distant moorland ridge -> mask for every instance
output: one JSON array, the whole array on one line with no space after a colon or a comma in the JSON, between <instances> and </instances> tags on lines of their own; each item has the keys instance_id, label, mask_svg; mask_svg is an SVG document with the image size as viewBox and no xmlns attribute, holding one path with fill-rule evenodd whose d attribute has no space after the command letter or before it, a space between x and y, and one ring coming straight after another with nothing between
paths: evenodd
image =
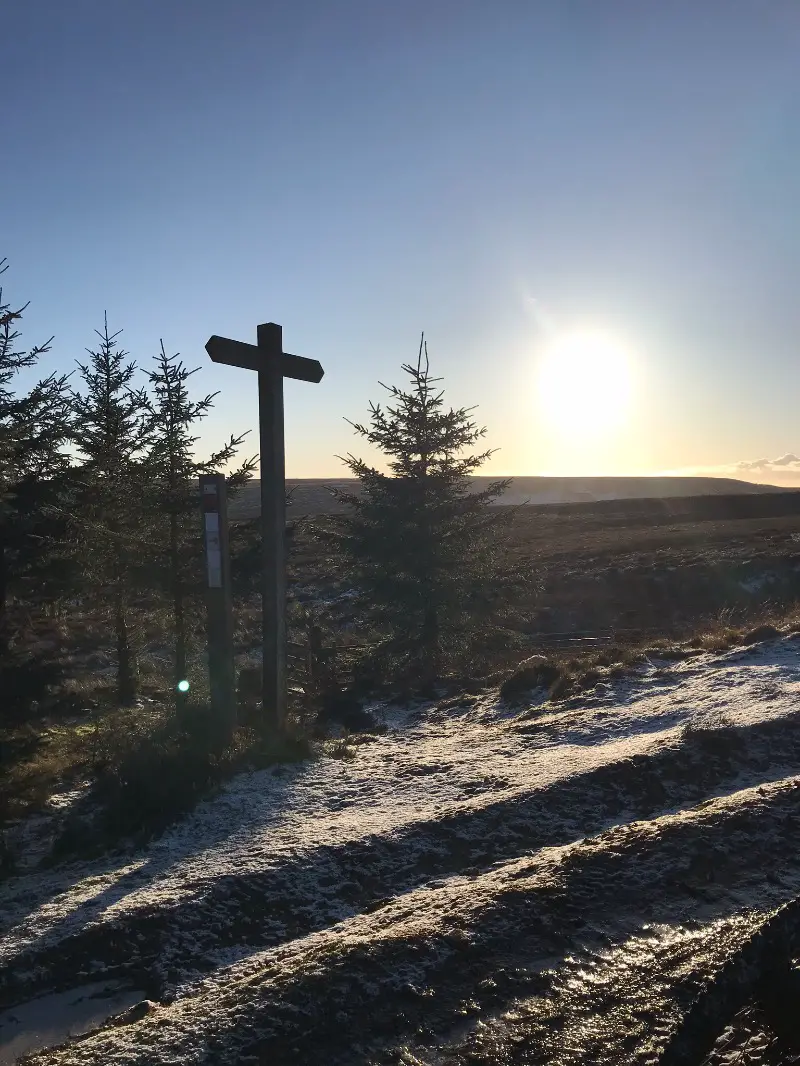
<instances>
[{"instance_id":1,"label":"distant moorland ridge","mask_svg":"<svg viewBox=\"0 0 800 1066\"><path fill-rule=\"evenodd\" d=\"M672 498L681 497L769 494L788 491L774 486L756 484L730 478L649 476L615 477L563 477L521 476L513 478L508 490L499 501L499 505L549 505L590 503L608 500ZM297 514L334 512L341 509L331 490L359 491L356 479L336 479L287 479L287 488L291 495L290 512ZM232 502L230 510L232 519L246 519L259 514L260 482L256 479L248 484L236 500ZM486 476L477 476L471 479L477 492L496 479Z\"/></svg>"}]
</instances>

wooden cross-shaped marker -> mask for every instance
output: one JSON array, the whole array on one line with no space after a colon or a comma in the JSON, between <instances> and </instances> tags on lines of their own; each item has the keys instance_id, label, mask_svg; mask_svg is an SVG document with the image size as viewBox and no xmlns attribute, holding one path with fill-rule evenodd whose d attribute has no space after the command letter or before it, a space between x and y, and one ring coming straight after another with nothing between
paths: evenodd
<instances>
[{"instance_id":1,"label":"wooden cross-shaped marker","mask_svg":"<svg viewBox=\"0 0 800 1066\"><path fill-rule=\"evenodd\" d=\"M256 371L258 375L260 439L261 515L263 553L262 625L263 629L263 710L266 725L270 720L276 729L283 725L286 708L286 621L285 472L283 381L285 376L318 384L324 373L320 362L283 352L282 327L273 322L257 326L257 346L216 336L211 337L205 347L212 361Z\"/></svg>"}]
</instances>

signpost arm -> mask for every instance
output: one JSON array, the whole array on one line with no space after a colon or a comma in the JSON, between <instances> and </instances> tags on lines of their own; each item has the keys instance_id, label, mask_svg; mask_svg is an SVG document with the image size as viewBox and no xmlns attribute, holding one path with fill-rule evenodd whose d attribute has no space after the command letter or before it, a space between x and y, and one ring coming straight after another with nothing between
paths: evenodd
<instances>
[{"instance_id":1,"label":"signpost arm","mask_svg":"<svg viewBox=\"0 0 800 1066\"><path fill-rule=\"evenodd\" d=\"M282 328L274 323L258 325L258 347L265 353L258 375L260 436L260 461L263 569L263 713L265 722L278 731L285 722L287 688L286 673L286 594L285 527L286 521L284 427L282 349Z\"/></svg>"},{"instance_id":2,"label":"signpost arm","mask_svg":"<svg viewBox=\"0 0 800 1066\"><path fill-rule=\"evenodd\" d=\"M216 720L228 731L232 731L236 723L235 679L231 585L227 511L226 480L223 474L200 475L200 489L203 513L205 559L206 563L208 656L211 706Z\"/></svg>"}]
</instances>

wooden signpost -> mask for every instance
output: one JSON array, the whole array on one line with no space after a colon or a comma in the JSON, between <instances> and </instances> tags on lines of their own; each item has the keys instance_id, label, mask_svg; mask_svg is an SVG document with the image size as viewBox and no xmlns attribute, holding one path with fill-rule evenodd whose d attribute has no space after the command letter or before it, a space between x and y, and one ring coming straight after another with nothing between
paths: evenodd
<instances>
[{"instance_id":1,"label":"wooden signpost","mask_svg":"<svg viewBox=\"0 0 800 1066\"><path fill-rule=\"evenodd\" d=\"M289 377L314 383L321 381L324 372L320 362L283 352L282 327L274 323L266 323L257 327L258 345L253 345L216 336L211 337L205 347L213 362L239 367L258 372L260 440L261 516L263 555L262 621L263 655L263 711L265 722L278 730L284 722L286 707L286 626L285 468L283 378Z\"/></svg>"},{"instance_id":2,"label":"wooden signpost","mask_svg":"<svg viewBox=\"0 0 800 1066\"><path fill-rule=\"evenodd\" d=\"M200 475L200 487L203 521L206 579L208 657L211 704L216 720L231 731L236 723L235 679L229 549L225 476L221 474Z\"/></svg>"}]
</instances>

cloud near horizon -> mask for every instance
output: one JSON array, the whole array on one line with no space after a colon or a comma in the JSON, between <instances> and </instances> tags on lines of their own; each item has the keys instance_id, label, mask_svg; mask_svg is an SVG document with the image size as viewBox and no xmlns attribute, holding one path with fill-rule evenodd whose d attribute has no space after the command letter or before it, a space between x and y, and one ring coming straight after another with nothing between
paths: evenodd
<instances>
[{"instance_id":1,"label":"cloud near horizon","mask_svg":"<svg viewBox=\"0 0 800 1066\"><path fill-rule=\"evenodd\" d=\"M793 487L800 486L800 456L793 453L787 453L775 459L763 458L716 466L702 466L665 471L665 473L674 476L702 476L735 478L759 483Z\"/></svg>"},{"instance_id":2,"label":"cloud near horizon","mask_svg":"<svg viewBox=\"0 0 800 1066\"><path fill-rule=\"evenodd\" d=\"M765 459L761 459L750 461L742 461L736 464L736 469L749 471L756 470L770 470L774 468L794 468L800 471L800 458L792 453L788 453L774 460Z\"/></svg>"}]
</instances>

